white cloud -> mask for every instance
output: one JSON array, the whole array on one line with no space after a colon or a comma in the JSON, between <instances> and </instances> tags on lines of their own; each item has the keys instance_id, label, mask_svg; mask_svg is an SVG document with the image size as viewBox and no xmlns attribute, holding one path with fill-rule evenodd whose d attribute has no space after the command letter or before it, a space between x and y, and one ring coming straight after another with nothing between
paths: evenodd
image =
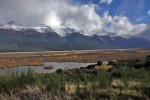
<instances>
[{"instance_id":1,"label":"white cloud","mask_svg":"<svg viewBox=\"0 0 150 100\"><path fill-rule=\"evenodd\" d=\"M147 13L148 13L149 17L150 15L150 8Z\"/></svg>"},{"instance_id":2,"label":"white cloud","mask_svg":"<svg viewBox=\"0 0 150 100\"><path fill-rule=\"evenodd\" d=\"M105 30L112 33L117 33L116 35L127 37L131 36L135 36L140 34L147 29L147 25L145 24L139 24L135 25L131 23L129 19L125 16L117 16L117 15L113 17L108 14L108 12L107 12L105 13L104 14L103 18L104 22ZM108 23L110 24L110 27L105 26L107 22Z\"/></svg>"},{"instance_id":3,"label":"white cloud","mask_svg":"<svg viewBox=\"0 0 150 100\"><path fill-rule=\"evenodd\" d=\"M110 16L108 11L106 11L103 15L102 20L104 24L112 22L112 17Z\"/></svg>"},{"instance_id":4,"label":"white cloud","mask_svg":"<svg viewBox=\"0 0 150 100\"><path fill-rule=\"evenodd\" d=\"M7 22L11 20L13 20L19 23L24 24L34 24L39 23L48 25L52 27L61 27L65 28L66 27L73 28L79 31L86 30L89 36L95 34L95 32L99 32L99 34L103 34L101 33L104 29L107 32L116 33L119 35L124 35L122 36L131 35L135 35L139 34L146 29L147 24L139 24L135 25L131 23L129 19L125 16L123 15L117 16L111 16L108 11L103 14L103 16L98 15L96 11L96 9L97 5L91 4L78 4L71 0L1 0L0 3L0 22ZM112 0L101 0L101 3L108 3L108 4L112 3Z\"/></svg>"},{"instance_id":5,"label":"white cloud","mask_svg":"<svg viewBox=\"0 0 150 100\"><path fill-rule=\"evenodd\" d=\"M105 3L110 4L114 1L112 0L100 0L100 3Z\"/></svg>"},{"instance_id":6,"label":"white cloud","mask_svg":"<svg viewBox=\"0 0 150 100\"><path fill-rule=\"evenodd\" d=\"M143 19L143 17L139 17L135 20L138 22L142 21Z\"/></svg>"},{"instance_id":7,"label":"white cloud","mask_svg":"<svg viewBox=\"0 0 150 100\"><path fill-rule=\"evenodd\" d=\"M114 18L113 16L113 20L111 24L111 25L110 29L111 27L111 32L117 33L117 34L121 36L126 36L124 37L129 36L134 36L138 35L144 31L145 29L146 31L147 25L145 24L139 24L135 25L131 23L127 17L123 16L115 16Z\"/></svg>"},{"instance_id":8,"label":"white cloud","mask_svg":"<svg viewBox=\"0 0 150 100\"><path fill-rule=\"evenodd\" d=\"M96 12L96 8L97 6L93 4L80 4L75 2L71 0L29 0L1 0L0 3L0 22L7 22L11 20L13 20L19 23L24 24L33 24L40 23L48 25L52 27L65 27L74 28L78 30L87 30L85 29L92 30L100 30L102 26L101 18L100 17Z\"/></svg>"},{"instance_id":9,"label":"white cloud","mask_svg":"<svg viewBox=\"0 0 150 100\"><path fill-rule=\"evenodd\" d=\"M101 28L101 24L102 24L100 16L97 14L95 10L96 6L97 5L90 4L86 5L88 4L82 5L72 5L66 2L64 4L60 3L56 5L59 7L54 6L57 8L51 8L52 10L48 12L48 14L44 22L46 24L50 26L53 26L55 24L55 26L60 27L65 27L74 28L78 30L100 30ZM57 22L55 23L53 25L52 21ZM61 9L57 9L60 7L61 5ZM53 12L55 16L52 15ZM53 18L55 19L52 19Z\"/></svg>"},{"instance_id":10,"label":"white cloud","mask_svg":"<svg viewBox=\"0 0 150 100\"><path fill-rule=\"evenodd\" d=\"M127 35L127 37L130 36L134 36L138 35L144 31L147 27L147 25L143 24L134 25L130 22L129 22L128 18L124 17L118 17L118 19L117 20L112 22L111 28L111 32L117 33L117 35L126 37Z\"/></svg>"}]
</instances>

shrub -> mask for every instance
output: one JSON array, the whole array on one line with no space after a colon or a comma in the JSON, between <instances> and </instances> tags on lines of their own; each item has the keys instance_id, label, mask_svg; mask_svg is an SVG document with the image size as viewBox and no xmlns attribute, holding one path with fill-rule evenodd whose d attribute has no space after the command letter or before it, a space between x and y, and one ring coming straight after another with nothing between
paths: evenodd
<instances>
[{"instance_id":1,"label":"shrub","mask_svg":"<svg viewBox=\"0 0 150 100\"><path fill-rule=\"evenodd\" d=\"M149 54L146 58L146 60L150 60L150 56Z\"/></svg>"},{"instance_id":2,"label":"shrub","mask_svg":"<svg viewBox=\"0 0 150 100\"><path fill-rule=\"evenodd\" d=\"M146 61L145 64L144 68L149 69L150 69L150 60L148 61Z\"/></svg>"},{"instance_id":3,"label":"shrub","mask_svg":"<svg viewBox=\"0 0 150 100\"><path fill-rule=\"evenodd\" d=\"M141 63L136 63L133 67L137 69L142 68L144 67L144 63L140 62Z\"/></svg>"},{"instance_id":4,"label":"shrub","mask_svg":"<svg viewBox=\"0 0 150 100\"><path fill-rule=\"evenodd\" d=\"M111 71L111 76L114 78L121 78L121 70L116 68L113 68Z\"/></svg>"},{"instance_id":5,"label":"shrub","mask_svg":"<svg viewBox=\"0 0 150 100\"><path fill-rule=\"evenodd\" d=\"M95 65L96 64L91 64L93 65L89 65L85 68L90 69L94 69Z\"/></svg>"},{"instance_id":6,"label":"shrub","mask_svg":"<svg viewBox=\"0 0 150 100\"><path fill-rule=\"evenodd\" d=\"M57 68L56 73L60 74L64 72L63 71L62 69L58 69Z\"/></svg>"},{"instance_id":7,"label":"shrub","mask_svg":"<svg viewBox=\"0 0 150 100\"><path fill-rule=\"evenodd\" d=\"M97 65L100 66L102 65L102 62L101 61L97 61Z\"/></svg>"}]
</instances>

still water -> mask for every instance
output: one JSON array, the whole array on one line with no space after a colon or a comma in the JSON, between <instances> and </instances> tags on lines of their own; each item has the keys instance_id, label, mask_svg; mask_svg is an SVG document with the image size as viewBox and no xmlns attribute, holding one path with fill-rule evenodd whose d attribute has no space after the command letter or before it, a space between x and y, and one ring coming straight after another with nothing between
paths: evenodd
<instances>
[{"instance_id":1,"label":"still water","mask_svg":"<svg viewBox=\"0 0 150 100\"><path fill-rule=\"evenodd\" d=\"M0 73L5 73L19 71L17 72L27 71L29 69L33 70L34 72L45 73L49 73L54 72L58 69L63 69L67 67L67 68L71 69L81 67L85 67L92 64L96 64L94 63L86 63L72 62L47 62L43 65L49 66L53 66L55 68L48 70L43 68L46 66L25 66L15 67L3 69L0 69Z\"/></svg>"}]
</instances>

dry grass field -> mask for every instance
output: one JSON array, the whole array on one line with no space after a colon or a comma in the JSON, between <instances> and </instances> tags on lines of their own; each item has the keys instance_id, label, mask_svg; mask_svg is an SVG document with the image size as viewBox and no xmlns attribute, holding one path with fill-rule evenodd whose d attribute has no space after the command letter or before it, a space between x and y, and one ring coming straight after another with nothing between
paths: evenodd
<instances>
[{"instance_id":1,"label":"dry grass field","mask_svg":"<svg viewBox=\"0 0 150 100\"><path fill-rule=\"evenodd\" d=\"M148 55L150 55L150 50L146 49L142 49L140 50L105 50L81 51L68 51L44 52L29 52L7 53L0 53L0 68L4 68L20 66L38 66L43 65L44 62L91 62L102 61L106 61L114 59L116 60L120 59L124 59L139 58L144 57Z\"/></svg>"}]
</instances>

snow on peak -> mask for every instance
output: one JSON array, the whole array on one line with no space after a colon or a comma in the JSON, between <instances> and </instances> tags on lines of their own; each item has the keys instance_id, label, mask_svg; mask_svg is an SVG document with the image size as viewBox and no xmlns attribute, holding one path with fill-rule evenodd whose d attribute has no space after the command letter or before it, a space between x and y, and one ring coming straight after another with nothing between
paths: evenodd
<instances>
[{"instance_id":1,"label":"snow on peak","mask_svg":"<svg viewBox=\"0 0 150 100\"><path fill-rule=\"evenodd\" d=\"M101 36L102 35L106 35L111 34L105 31L101 31L97 30L98 31L92 30L77 30L73 28L56 27L51 27L44 24L30 25L22 25L18 24L13 21L10 21L12 22L8 22L7 24L0 24L0 29L12 29L16 31L21 31L30 30L34 30L40 33L53 32L54 32L60 36L60 37L64 37L68 35L69 34L76 33L80 33L86 36L90 36L97 35ZM112 35L113 37L113 34Z\"/></svg>"},{"instance_id":2,"label":"snow on peak","mask_svg":"<svg viewBox=\"0 0 150 100\"><path fill-rule=\"evenodd\" d=\"M69 34L73 33L78 32L78 31L72 28L62 28L58 27L54 27L52 28L54 32L56 32L59 36L63 37L67 35L68 34Z\"/></svg>"},{"instance_id":3,"label":"snow on peak","mask_svg":"<svg viewBox=\"0 0 150 100\"><path fill-rule=\"evenodd\" d=\"M46 31L51 31L52 30L51 27L47 26L43 24L38 24L40 25L36 25L28 26L30 25L26 26L25 25L26 29L32 29L38 32L43 33L48 32Z\"/></svg>"},{"instance_id":4,"label":"snow on peak","mask_svg":"<svg viewBox=\"0 0 150 100\"><path fill-rule=\"evenodd\" d=\"M53 32L57 33L60 37L64 37L68 35L69 34L76 33L80 33L86 36L90 36L97 35L101 36L102 35L106 35L111 34L105 31L101 31L97 30L98 31L92 30L77 30L73 28L56 27L51 27L43 24L31 25L22 25L18 24L13 21L10 21L12 22L8 22L7 24L0 24L0 29L12 29L16 31L21 31L30 30L34 30L40 33ZM112 35L113 37L113 34Z\"/></svg>"},{"instance_id":5,"label":"snow on peak","mask_svg":"<svg viewBox=\"0 0 150 100\"><path fill-rule=\"evenodd\" d=\"M19 31L24 27L20 25L15 23L16 22L10 21L12 22L9 22L6 24L0 26L0 28L7 29L13 29Z\"/></svg>"},{"instance_id":6,"label":"snow on peak","mask_svg":"<svg viewBox=\"0 0 150 100\"><path fill-rule=\"evenodd\" d=\"M5 29L12 29L16 31L29 30L34 30L41 33L45 33L47 31L52 29L48 26L42 24L38 25L28 25L24 26L16 23L14 21L10 21L12 22L8 22L7 24L0 25L0 28Z\"/></svg>"},{"instance_id":7,"label":"snow on peak","mask_svg":"<svg viewBox=\"0 0 150 100\"><path fill-rule=\"evenodd\" d=\"M16 31L32 30L34 30L40 33L50 32L48 31L53 32L54 32L58 34L59 36L63 37L67 35L68 34L74 33L75 32L79 32L77 31L76 30L72 28L68 28L54 27L47 26L43 24L33 25L22 25L18 24L13 21L10 22L6 23L8 24L3 24L1 25L0 23L0 28L3 29L12 29Z\"/></svg>"}]
</instances>

